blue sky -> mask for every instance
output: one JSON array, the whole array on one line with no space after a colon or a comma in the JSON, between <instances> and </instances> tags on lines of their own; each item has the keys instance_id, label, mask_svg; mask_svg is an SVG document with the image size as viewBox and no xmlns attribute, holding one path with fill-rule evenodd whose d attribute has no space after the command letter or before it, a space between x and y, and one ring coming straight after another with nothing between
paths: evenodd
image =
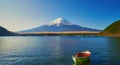
<instances>
[{"instance_id":1,"label":"blue sky","mask_svg":"<svg viewBox=\"0 0 120 65\"><path fill-rule=\"evenodd\" d=\"M115 21L119 19L120 19L120 0L0 0L0 26L2 26L8 29L8 30L15 31L23 30L39 26L43 24L45 24L57 18L62 17L67 19L72 23L80 25L86 27L94 28L99 29L103 29L110 24Z\"/></svg>"}]
</instances>

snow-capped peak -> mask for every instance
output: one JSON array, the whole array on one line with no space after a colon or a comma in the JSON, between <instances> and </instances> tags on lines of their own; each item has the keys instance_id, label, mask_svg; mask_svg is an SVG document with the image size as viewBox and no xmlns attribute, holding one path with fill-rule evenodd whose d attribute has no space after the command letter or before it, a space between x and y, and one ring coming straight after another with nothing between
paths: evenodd
<instances>
[{"instance_id":1,"label":"snow-capped peak","mask_svg":"<svg viewBox=\"0 0 120 65\"><path fill-rule=\"evenodd\" d=\"M61 24L66 25L72 25L72 23L71 23L64 18L58 18L54 20L48 24L49 26L54 25L60 26Z\"/></svg>"}]
</instances>

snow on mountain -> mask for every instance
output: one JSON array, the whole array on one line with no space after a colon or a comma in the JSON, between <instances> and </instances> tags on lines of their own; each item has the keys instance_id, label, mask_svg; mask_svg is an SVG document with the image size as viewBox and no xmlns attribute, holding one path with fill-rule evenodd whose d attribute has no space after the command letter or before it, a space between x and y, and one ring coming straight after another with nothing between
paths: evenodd
<instances>
[{"instance_id":1,"label":"snow on mountain","mask_svg":"<svg viewBox=\"0 0 120 65\"><path fill-rule=\"evenodd\" d=\"M70 23L69 21L64 18L58 18L49 23L45 25L44 25L34 28L22 31L20 32L56 32L69 31L100 31L95 29L84 27Z\"/></svg>"},{"instance_id":2,"label":"snow on mountain","mask_svg":"<svg viewBox=\"0 0 120 65\"><path fill-rule=\"evenodd\" d=\"M52 26L53 25L60 26L61 24L66 25L73 25L73 24L69 22L69 21L64 18L58 18L54 20L47 25Z\"/></svg>"}]
</instances>

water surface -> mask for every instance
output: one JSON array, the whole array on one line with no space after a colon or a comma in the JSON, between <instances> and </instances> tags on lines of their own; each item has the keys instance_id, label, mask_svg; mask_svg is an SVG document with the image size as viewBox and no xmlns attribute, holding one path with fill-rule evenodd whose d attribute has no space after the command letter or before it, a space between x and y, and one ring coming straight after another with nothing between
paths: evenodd
<instances>
[{"instance_id":1,"label":"water surface","mask_svg":"<svg viewBox=\"0 0 120 65\"><path fill-rule=\"evenodd\" d=\"M89 50L93 53L92 54L90 58L90 63L89 61L88 65L120 65L120 61L119 63L120 57L120 38L110 37L91 37L73 36L39 36L29 37L31 36L25 37L21 37L18 36L14 37L0 37L0 65L73 65L73 62L71 56L77 52L84 50Z\"/></svg>"}]
</instances>

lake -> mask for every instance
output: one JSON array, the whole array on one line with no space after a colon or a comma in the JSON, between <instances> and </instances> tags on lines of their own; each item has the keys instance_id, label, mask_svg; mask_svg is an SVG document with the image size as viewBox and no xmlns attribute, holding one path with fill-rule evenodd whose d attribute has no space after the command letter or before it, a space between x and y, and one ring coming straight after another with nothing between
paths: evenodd
<instances>
[{"instance_id":1,"label":"lake","mask_svg":"<svg viewBox=\"0 0 120 65\"><path fill-rule=\"evenodd\" d=\"M85 50L90 50L92 54L88 63L88 65L120 65L120 38L118 37L106 37L88 36L53 36L28 36L24 37L20 36L13 36L8 37L0 37L0 65L73 65L73 61L71 57L74 54L80 51Z\"/></svg>"}]
</instances>

